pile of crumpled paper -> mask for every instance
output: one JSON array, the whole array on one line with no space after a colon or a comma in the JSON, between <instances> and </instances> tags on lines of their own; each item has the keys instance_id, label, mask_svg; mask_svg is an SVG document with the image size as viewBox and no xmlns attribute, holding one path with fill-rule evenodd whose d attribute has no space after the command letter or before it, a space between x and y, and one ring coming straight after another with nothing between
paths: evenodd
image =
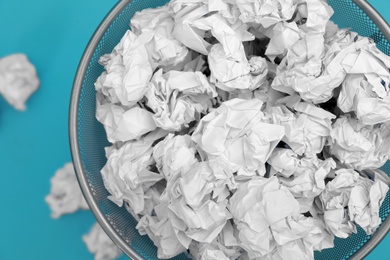
<instances>
[{"instance_id":1,"label":"pile of crumpled paper","mask_svg":"<svg viewBox=\"0 0 390 260\"><path fill-rule=\"evenodd\" d=\"M158 258L170 258L187 251L196 259L314 259L313 251L333 247L334 237L345 238L356 232L358 225L369 234L373 234L381 222L378 211L388 191L389 177L379 169L390 157L390 58L379 50L372 40L345 29L340 29L329 20L334 10L323 0L173 0L165 6L136 13L130 23L130 28L112 53L102 56L99 62L106 69L96 82L97 100L96 117L104 126L111 146L106 149L107 163L101 171L105 186L110 193L109 199L120 207L124 206L140 220L137 227L140 234L149 236L158 247Z\"/></svg>"}]
</instances>

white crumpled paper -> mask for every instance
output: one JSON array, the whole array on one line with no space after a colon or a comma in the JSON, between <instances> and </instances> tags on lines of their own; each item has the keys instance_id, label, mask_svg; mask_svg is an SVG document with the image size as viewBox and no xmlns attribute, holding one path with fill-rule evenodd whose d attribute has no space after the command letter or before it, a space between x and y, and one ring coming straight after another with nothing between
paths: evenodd
<instances>
[{"instance_id":1,"label":"white crumpled paper","mask_svg":"<svg viewBox=\"0 0 390 260\"><path fill-rule=\"evenodd\" d=\"M198 162L196 155L197 151L194 144L191 139L190 135L176 136L172 135L174 134L169 134L165 139L157 144L153 149L153 157L156 163L156 167L161 174L165 179L167 181L166 186L167 187L164 191L161 197L162 200L167 201L173 197L177 197L175 186L177 180L182 174L186 172Z\"/></svg>"},{"instance_id":2,"label":"white crumpled paper","mask_svg":"<svg viewBox=\"0 0 390 260\"><path fill-rule=\"evenodd\" d=\"M157 256L160 258L165 259L173 257L187 250L181 243L183 241L179 241L177 236L168 217L167 206L168 206L167 201L156 206L155 210L156 216L144 215L139 221L138 225L136 227L141 235L148 235L149 237L154 243L158 248Z\"/></svg>"},{"instance_id":3,"label":"white crumpled paper","mask_svg":"<svg viewBox=\"0 0 390 260\"><path fill-rule=\"evenodd\" d=\"M219 203L212 201L210 195L212 186L207 185L202 177L208 175L215 178L210 168L203 168L202 165L207 166L206 163L200 163L198 167L198 161L195 156L196 154L195 145L188 135L174 137L170 135L163 141L156 145L154 154L157 163L156 165L167 181L166 189L164 193L160 198L164 201L169 201L168 210L169 220L181 244L186 248L188 248L192 240L200 242L209 243L219 234L229 217L229 213L225 210L226 206L226 200ZM196 177L194 174L203 172L203 176Z\"/></svg>"},{"instance_id":4,"label":"white crumpled paper","mask_svg":"<svg viewBox=\"0 0 390 260\"><path fill-rule=\"evenodd\" d=\"M191 168L182 175L179 180L181 192L187 204L194 209L201 207L205 201L212 199L218 203L223 202L230 194L229 189L237 189L237 183L235 182L233 174L230 169L220 167L218 162L214 161L195 163Z\"/></svg>"},{"instance_id":5,"label":"white crumpled paper","mask_svg":"<svg viewBox=\"0 0 390 260\"><path fill-rule=\"evenodd\" d=\"M390 121L390 74L389 70L390 66L390 57L384 54L376 47L373 42L362 47L359 52L349 55L348 61L343 62L349 66L348 75L343 83L338 100L338 107L345 113L353 111L356 114L357 118L367 125L373 125Z\"/></svg>"},{"instance_id":6,"label":"white crumpled paper","mask_svg":"<svg viewBox=\"0 0 390 260\"><path fill-rule=\"evenodd\" d=\"M229 209L237 226L239 232L238 237L240 246L247 251L250 259L264 257L264 259L286 259L287 256L292 259L313 259L313 248L321 249L332 246L332 239L327 237L323 231L325 227L321 227L321 222L311 218L307 218L299 214L299 204L287 188L277 182L278 180L275 176L268 179L257 177L239 186L238 190L234 194L229 201Z\"/></svg>"},{"instance_id":7,"label":"white crumpled paper","mask_svg":"<svg viewBox=\"0 0 390 260\"><path fill-rule=\"evenodd\" d=\"M384 124L377 126L365 126L362 122L347 115L339 118L336 121L333 125L328 139L329 145L328 149L329 153L337 158L340 162L348 167L360 170L374 168L380 168L387 162L390 156L390 130L389 126Z\"/></svg>"},{"instance_id":8,"label":"white crumpled paper","mask_svg":"<svg viewBox=\"0 0 390 260\"><path fill-rule=\"evenodd\" d=\"M266 60L261 57L253 57L248 61L245 55L244 48L243 46L238 50L234 52L234 55L226 52L221 44L215 44L211 49L208 57L211 73L211 82L215 83L217 87L226 91L234 93L241 91L247 91L254 90L260 87L265 83L268 70Z\"/></svg>"},{"instance_id":9,"label":"white crumpled paper","mask_svg":"<svg viewBox=\"0 0 390 260\"><path fill-rule=\"evenodd\" d=\"M153 150L152 144L156 140L165 136L166 132L162 130L157 130L149 134L139 140L128 142L117 148L115 146L106 150L107 163L106 164L101 171L105 187L110 193L109 199L119 206L123 206L123 201L127 202L135 213L136 215L143 212L145 204L145 192L156 183L164 178L161 174L152 171L152 167L155 162L152 154Z\"/></svg>"},{"instance_id":10,"label":"white crumpled paper","mask_svg":"<svg viewBox=\"0 0 390 260\"><path fill-rule=\"evenodd\" d=\"M137 13L132 17L130 25L133 31L140 39L147 50L150 63L154 71L158 67L162 68L165 72L173 69L178 70L182 70L185 63L191 58L191 54L185 46L173 37L173 30L175 26L174 20L170 13L169 6L167 5L161 7L145 9Z\"/></svg>"},{"instance_id":11,"label":"white crumpled paper","mask_svg":"<svg viewBox=\"0 0 390 260\"><path fill-rule=\"evenodd\" d=\"M190 244L194 241L202 243L211 243L220 233L225 226L227 220L231 218L230 214L226 208L227 202L226 198L229 194L223 194L226 190L225 185L233 186L235 181L229 180L228 176L223 173L221 169L208 162L199 162L196 158L196 151L195 146L191 139L188 135L174 137L171 133L164 140L155 146L154 153L157 168L162 174L167 182L165 191L161 196L161 203L154 208L157 214L157 217L147 215L142 217L138 226L140 230L141 234L148 234L159 248L159 256L172 257L172 252L176 253L184 248L189 248ZM171 228L174 233L161 233L162 228ZM168 245L164 241L168 239L176 242ZM164 215L161 213L168 214L168 218ZM214 197L210 196L214 191ZM169 236L169 238L164 238L164 236ZM215 201L212 199L218 197Z\"/></svg>"},{"instance_id":12,"label":"white crumpled paper","mask_svg":"<svg viewBox=\"0 0 390 260\"><path fill-rule=\"evenodd\" d=\"M195 145L192 141L189 135L174 136L173 134L169 134L165 139L156 145L153 149L153 157L156 162L156 166L159 171L163 175L165 179L169 181L174 179L187 171L198 161L195 155L197 151Z\"/></svg>"},{"instance_id":13,"label":"white crumpled paper","mask_svg":"<svg viewBox=\"0 0 390 260\"><path fill-rule=\"evenodd\" d=\"M242 41L247 41L254 40L254 36L247 31L247 26L238 19L234 19L234 24L230 24L227 18L235 12L230 14L231 6L221 1L217 3L205 3L201 1L173 1L169 4L173 10L176 24L173 35L191 49L208 56L208 61L210 65L211 75L211 82L216 84L216 86L227 91L253 90L259 87L264 83L267 72L267 66L264 58L258 57L253 57L249 60L245 57L244 48ZM208 31L219 43L213 45L203 39ZM215 13L216 9L222 13Z\"/></svg>"},{"instance_id":14,"label":"white crumpled paper","mask_svg":"<svg viewBox=\"0 0 390 260\"><path fill-rule=\"evenodd\" d=\"M233 172L238 171L238 175L244 178L249 178L258 175L265 175L265 163L272 151L283 137L285 132L283 127L278 125L268 123L264 114L261 110L263 106L263 102L255 99L249 100L237 99L233 99L223 103L220 107L203 117L192 136L192 138L202 150L204 150L210 159L219 157L225 164L229 165Z\"/></svg>"},{"instance_id":15,"label":"white crumpled paper","mask_svg":"<svg viewBox=\"0 0 390 260\"><path fill-rule=\"evenodd\" d=\"M325 102L331 98L333 94L333 89L339 86L345 78L346 73L340 68L341 73L335 70L339 68L332 65L340 62L334 59L328 61L326 55L333 55L331 51L326 52L324 41L324 36L321 34L306 34L303 38L297 41L288 51L278 68L277 75L272 84L273 89L292 95L297 91L304 100L316 103L321 103ZM325 63L324 60L330 62L330 64Z\"/></svg>"},{"instance_id":16,"label":"white crumpled paper","mask_svg":"<svg viewBox=\"0 0 390 260\"><path fill-rule=\"evenodd\" d=\"M307 157L300 158L291 150L287 149L277 148L273 152L267 162L272 166L270 173L271 176L275 174L279 176L279 180L283 185L287 187L300 204L300 212L304 213L309 211L315 198L325 189L325 180L332 169L336 168L336 162L331 158L324 160L319 160L317 156L309 158Z\"/></svg>"},{"instance_id":17,"label":"white crumpled paper","mask_svg":"<svg viewBox=\"0 0 390 260\"><path fill-rule=\"evenodd\" d=\"M290 48L278 68L278 72L272 86L276 90L287 93L291 95L297 91L303 99L315 103L313 104L323 103L332 98L334 94L334 89L340 86L348 74L357 71L355 67L360 67L360 64L365 63L361 67L371 68L363 59L358 60L357 58L364 49L374 49L368 38L362 37L358 37L356 33L352 33L346 30L338 30L335 35L329 34L326 39L322 34L307 34ZM385 60L378 51L378 56Z\"/></svg>"},{"instance_id":18,"label":"white crumpled paper","mask_svg":"<svg viewBox=\"0 0 390 260\"><path fill-rule=\"evenodd\" d=\"M207 260L205 259L214 260L219 260L238 259L241 253L240 247L238 246L238 242L235 236L235 234L238 230L234 227L230 221L228 221L221 232L215 240L210 243L206 243L192 242L188 249L195 260Z\"/></svg>"},{"instance_id":19,"label":"white crumpled paper","mask_svg":"<svg viewBox=\"0 0 390 260\"><path fill-rule=\"evenodd\" d=\"M72 163L67 163L64 167L56 171L55 175L51 181L51 192L45 199L52 211L51 218L58 218L62 215L72 213L80 209L89 209L89 208L84 198L77 181L75 172ZM95 254L94 259L97 260L113 260L119 257L122 253L121 251L107 235L103 230L98 223L95 223L89 234L83 236L83 239L88 249L91 253Z\"/></svg>"},{"instance_id":20,"label":"white crumpled paper","mask_svg":"<svg viewBox=\"0 0 390 260\"><path fill-rule=\"evenodd\" d=\"M378 178L374 180L360 176L359 173L351 169L340 169L336 171L336 177L326 185L325 191L319 196L318 201L320 205L327 228L337 237L346 238L352 233L356 233L355 223L364 229L367 234L372 234L377 228L381 222L379 215L379 209L385 197L388 190L388 177L386 184Z\"/></svg>"},{"instance_id":21,"label":"white crumpled paper","mask_svg":"<svg viewBox=\"0 0 390 260\"><path fill-rule=\"evenodd\" d=\"M123 107L109 102L105 96L97 92L96 105L96 117L99 122L101 122L104 126L108 141L112 143L130 141L136 139L138 139L145 134L151 132L157 128L156 124L153 118L153 113L149 112L148 110L144 109L137 105L129 109Z\"/></svg>"},{"instance_id":22,"label":"white crumpled paper","mask_svg":"<svg viewBox=\"0 0 390 260\"><path fill-rule=\"evenodd\" d=\"M295 1L293 0L263 0L259 1L245 0L238 0L237 3L241 11L240 19L244 21L250 22L255 31L254 35L263 35L271 39L265 53L272 61L277 57L284 55L296 42L308 35L318 34L323 35L326 30L326 25L333 13L333 9L328 5L326 1L318 0Z\"/></svg>"},{"instance_id":23,"label":"white crumpled paper","mask_svg":"<svg viewBox=\"0 0 390 260\"><path fill-rule=\"evenodd\" d=\"M227 201L217 203L211 200L206 201L198 208L192 208L188 205L186 203L182 196L171 201L168 207L169 208L168 215L171 223L182 244L187 248L192 239L199 242L210 243L215 239L222 230L227 221L232 217L226 207Z\"/></svg>"},{"instance_id":24,"label":"white crumpled paper","mask_svg":"<svg viewBox=\"0 0 390 260\"><path fill-rule=\"evenodd\" d=\"M297 1L293 0L279 0L275 1L269 0L262 0L258 1L250 0L236 0L236 3L241 13L239 18L244 22L249 22L261 24L262 26L266 28L276 24L282 21L286 21L290 20L293 16L297 6Z\"/></svg>"},{"instance_id":25,"label":"white crumpled paper","mask_svg":"<svg viewBox=\"0 0 390 260\"><path fill-rule=\"evenodd\" d=\"M146 105L151 108L154 112L153 118L157 126L168 131L179 131L187 127L192 121L199 120L202 113L206 113L213 105L213 99L217 94L214 87L208 81L205 75L199 72L193 72L171 71L165 74L160 70L154 74L149 84L149 89L145 95L147 100Z\"/></svg>"},{"instance_id":26,"label":"white crumpled paper","mask_svg":"<svg viewBox=\"0 0 390 260\"><path fill-rule=\"evenodd\" d=\"M89 209L87 204L80 189L72 163L66 163L64 167L56 171L55 175L51 180L51 189L50 194L46 196L45 200L50 207L52 212L51 217L56 219L62 215L72 213L80 209Z\"/></svg>"},{"instance_id":27,"label":"white crumpled paper","mask_svg":"<svg viewBox=\"0 0 390 260\"><path fill-rule=\"evenodd\" d=\"M282 245L277 244L274 250L260 259L268 260L282 260L286 259L299 260L305 259L306 260L314 260L314 254L313 250L321 251L321 250L333 247L334 236L325 229L325 226L322 220L314 218L306 218L301 215L296 219L287 218L287 221L281 221L277 224L273 225L272 230L275 238L284 239L276 243L285 243Z\"/></svg>"},{"instance_id":28,"label":"white crumpled paper","mask_svg":"<svg viewBox=\"0 0 390 260\"><path fill-rule=\"evenodd\" d=\"M108 161L102 170L103 180L113 202L126 208L138 222L137 229L141 235L148 235L156 245L159 258L170 258L182 253L189 254L194 260L230 259L251 260L314 259L314 252L333 247L334 237L347 237L360 226L371 235L380 224L379 209L388 189L389 179L379 168L389 157L390 129L388 119L389 58L384 56L370 40L346 29L340 29L329 20L334 10L323 0L172 0L166 6L138 11L130 22L131 28L111 54L103 56L99 62L107 69L96 82L97 98L97 119L104 125L108 139L114 145L106 149Z\"/></svg>"},{"instance_id":29,"label":"white crumpled paper","mask_svg":"<svg viewBox=\"0 0 390 260\"><path fill-rule=\"evenodd\" d=\"M232 5L226 3L220 0L216 1L188 0L172 0L169 4L172 11L175 22L175 26L173 32L173 36L189 48L207 56L209 52L212 44L205 40L209 40L211 37L205 33L209 30L213 36L223 45L227 54L233 54L240 46L242 41L249 41L254 39L253 35L247 31L247 25L238 19L239 14Z\"/></svg>"},{"instance_id":30,"label":"white crumpled paper","mask_svg":"<svg viewBox=\"0 0 390 260\"><path fill-rule=\"evenodd\" d=\"M38 89L40 82L37 76L37 73L35 67L29 61L25 54L15 54L1 58L0 59L0 93L5 99L8 103L12 105L15 109L20 110L25 110L25 103L30 96Z\"/></svg>"},{"instance_id":31,"label":"white crumpled paper","mask_svg":"<svg viewBox=\"0 0 390 260\"><path fill-rule=\"evenodd\" d=\"M299 102L299 98L294 100L296 98L288 98L286 106L285 105L275 106L266 110L268 116L273 123L281 125L285 128L285 135L282 140L296 153L299 155L304 155L311 157L319 153L323 150L327 138L330 134L332 121L336 116L329 112L308 102ZM283 99L282 99L277 102L282 103Z\"/></svg>"},{"instance_id":32,"label":"white crumpled paper","mask_svg":"<svg viewBox=\"0 0 390 260\"><path fill-rule=\"evenodd\" d=\"M83 236L83 240L85 243L88 249L94 256L94 260L113 260L120 257L122 255L122 251L118 247L107 235L98 223L95 223L91 229L90 233Z\"/></svg>"},{"instance_id":33,"label":"white crumpled paper","mask_svg":"<svg viewBox=\"0 0 390 260\"><path fill-rule=\"evenodd\" d=\"M100 58L99 63L104 66L106 71L98 78L95 84L96 91L99 92L108 97L109 101L113 103L119 103L125 106L133 106L142 98L147 90L147 85L153 74L153 69L149 61L148 52L141 39L132 32L128 30L121 40L121 42L116 46L111 54L107 54Z\"/></svg>"}]
</instances>

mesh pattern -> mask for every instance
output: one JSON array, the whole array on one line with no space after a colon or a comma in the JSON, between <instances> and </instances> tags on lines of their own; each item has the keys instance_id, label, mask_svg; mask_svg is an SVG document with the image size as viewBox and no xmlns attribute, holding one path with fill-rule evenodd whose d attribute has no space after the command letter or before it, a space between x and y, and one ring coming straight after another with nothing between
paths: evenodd
<instances>
[{"instance_id":1,"label":"mesh pattern","mask_svg":"<svg viewBox=\"0 0 390 260\"><path fill-rule=\"evenodd\" d=\"M78 140L82 165L90 187L101 211L120 236L140 255L147 259L156 259L156 248L147 236L140 236L135 228L137 221L126 211L125 207L120 208L107 199L108 193L104 187L100 171L106 162L104 148L110 145L107 140L104 129L100 123L95 119L95 96L94 83L104 69L98 63L99 57L111 51L129 28L129 22L134 13L139 10L165 5L169 0L134 0L112 21L110 26L103 36L94 52L83 80L79 102L77 122ZM331 19L341 27L351 28L359 34L373 38L380 49L390 56L390 45L374 23L350 0L329 0L336 13ZM330 249L315 253L315 260L325 260L347 259L366 243L370 238L359 228L359 232L348 239L335 239L335 249ZM390 196L387 197L380 211L380 215L383 221L387 217L390 211ZM390 175L390 166L388 162L383 169ZM183 254L173 259L189 259Z\"/></svg>"}]
</instances>

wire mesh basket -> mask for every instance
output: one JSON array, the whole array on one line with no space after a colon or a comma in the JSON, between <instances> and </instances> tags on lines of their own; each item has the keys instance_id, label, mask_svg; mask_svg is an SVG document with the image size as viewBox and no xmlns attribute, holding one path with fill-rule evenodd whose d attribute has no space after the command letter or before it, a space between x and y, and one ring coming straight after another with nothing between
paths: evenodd
<instances>
[{"instance_id":1,"label":"wire mesh basket","mask_svg":"<svg viewBox=\"0 0 390 260\"><path fill-rule=\"evenodd\" d=\"M142 9L156 7L166 4L170 0L122 0L115 6L102 22L93 36L81 60L75 79L71 98L69 122L70 141L73 160L80 185L88 204L100 224L113 241L132 259L158 259L156 255L157 250L150 239L146 236L141 236L135 228L137 222L124 207L119 207L107 199L108 193L104 186L100 171L106 162L104 148L109 146L103 126L95 118L95 93L94 84L99 75L103 72L103 67L98 64L99 57L112 51L129 28L129 22L134 13ZM362 35L372 38L383 52L390 56L390 27L379 14L365 0L327 0L336 12L331 19L342 28L350 28ZM363 259L381 240L387 234L390 227L390 194L388 194L380 210L380 216L383 222L374 235L368 236L360 227L357 233L346 239L336 239L334 248L315 253L315 260L322 260ZM390 162L382 168L390 177ZM182 254L172 259L188 259L188 255Z\"/></svg>"}]
</instances>

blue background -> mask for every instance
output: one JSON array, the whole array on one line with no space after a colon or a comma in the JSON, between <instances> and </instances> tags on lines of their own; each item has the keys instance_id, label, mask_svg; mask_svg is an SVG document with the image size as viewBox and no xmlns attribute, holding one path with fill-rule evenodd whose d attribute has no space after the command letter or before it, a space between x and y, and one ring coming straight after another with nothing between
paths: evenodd
<instances>
[{"instance_id":1,"label":"blue background","mask_svg":"<svg viewBox=\"0 0 390 260\"><path fill-rule=\"evenodd\" d=\"M31 61L36 65L41 82L41 88L28 100L26 112L17 112L0 97L0 193L2 198L0 216L0 260L27 259L54 259L58 260L73 259L93 259L93 255L89 254L81 238L83 234L87 233L95 221L91 211L80 211L71 215L66 215L57 220L50 219L50 211L43 199L50 191L50 179L56 170L71 160L68 141L68 106L73 78L83 51L95 29L116 1L112 0L84 0L62 1L38 0L30 1L0 0L0 57L19 52L26 53ZM382 242L366 259L390 259L390 234ZM386 19L390 22L390 6L387 0L369 0Z\"/></svg>"}]
</instances>

